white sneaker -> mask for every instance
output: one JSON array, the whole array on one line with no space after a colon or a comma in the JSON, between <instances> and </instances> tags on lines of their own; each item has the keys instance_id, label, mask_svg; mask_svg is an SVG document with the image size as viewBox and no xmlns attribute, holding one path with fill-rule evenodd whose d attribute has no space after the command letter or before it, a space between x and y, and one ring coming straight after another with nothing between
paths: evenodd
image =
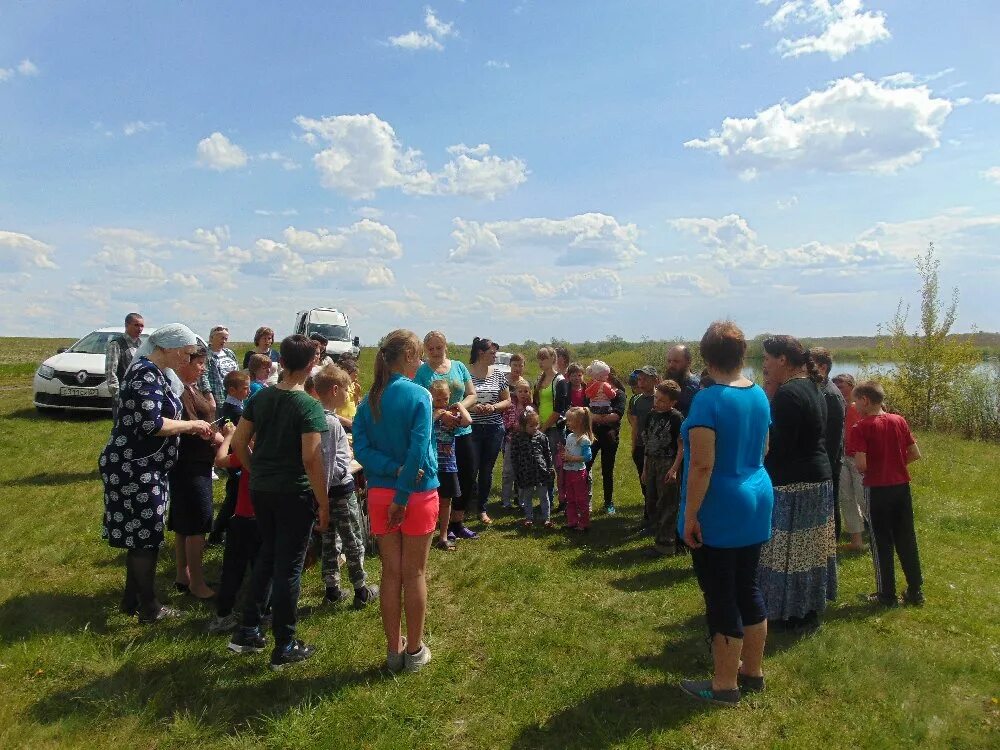
<instances>
[{"instance_id":1,"label":"white sneaker","mask_svg":"<svg viewBox=\"0 0 1000 750\"><path fill-rule=\"evenodd\" d=\"M390 651L387 653L386 662L386 667L389 672L395 674L403 670L405 662L404 656L406 648L406 638L402 637L403 647L403 651L397 653Z\"/></svg>"},{"instance_id":2,"label":"white sneaker","mask_svg":"<svg viewBox=\"0 0 1000 750\"><path fill-rule=\"evenodd\" d=\"M420 650L415 655L404 651L404 670L409 673L414 673L419 671L430 662L432 657L431 652L427 645L423 644Z\"/></svg>"},{"instance_id":3,"label":"white sneaker","mask_svg":"<svg viewBox=\"0 0 1000 750\"><path fill-rule=\"evenodd\" d=\"M214 635L231 632L237 628L239 624L239 620L235 612L223 617L216 616L208 625L207 632Z\"/></svg>"}]
</instances>

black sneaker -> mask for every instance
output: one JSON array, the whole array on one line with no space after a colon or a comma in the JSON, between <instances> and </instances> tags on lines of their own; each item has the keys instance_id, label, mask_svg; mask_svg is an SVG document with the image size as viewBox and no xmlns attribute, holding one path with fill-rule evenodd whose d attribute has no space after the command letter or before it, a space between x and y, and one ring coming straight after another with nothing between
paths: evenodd
<instances>
[{"instance_id":1,"label":"black sneaker","mask_svg":"<svg viewBox=\"0 0 1000 750\"><path fill-rule=\"evenodd\" d=\"M379 590L378 586L372 585L367 585L355 590L353 605L354 609L361 609L379 598Z\"/></svg>"},{"instance_id":2,"label":"black sneaker","mask_svg":"<svg viewBox=\"0 0 1000 750\"><path fill-rule=\"evenodd\" d=\"M753 693L762 692L765 688L764 676L756 676L746 675L742 673L738 673L737 677L738 687L741 693Z\"/></svg>"},{"instance_id":3,"label":"black sneaker","mask_svg":"<svg viewBox=\"0 0 1000 750\"><path fill-rule=\"evenodd\" d=\"M348 595L345 591L338 586L336 587L330 586L326 588L326 592L323 600L323 604L328 605L337 605L342 603L347 599Z\"/></svg>"},{"instance_id":4,"label":"black sneaker","mask_svg":"<svg viewBox=\"0 0 1000 750\"><path fill-rule=\"evenodd\" d=\"M904 604L915 606L922 606L925 602L925 597L921 589L912 590L908 588L902 595L902 600Z\"/></svg>"},{"instance_id":5,"label":"black sneaker","mask_svg":"<svg viewBox=\"0 0 1000 750\"><path fill-rule=\"evenodd\" d=\"M272 652L270 665L270 669L274 671L280 671L286 667L306 660L313 656L315 652L315 647L310 645L306 645L302 640L294 640L283 648Z\"/></svg>"},{"instance_id":6,"label":"black sneaker","mask_svg":"<svg viewBox=\"0 0 1000 750\"><path fill-rule=\"evenodd\" d=\"M238 629L228 645L228 649L236 653L257 653L264 650L267 645L267 640L258 627L242 627Z\"/></svg>"}]
</instances>

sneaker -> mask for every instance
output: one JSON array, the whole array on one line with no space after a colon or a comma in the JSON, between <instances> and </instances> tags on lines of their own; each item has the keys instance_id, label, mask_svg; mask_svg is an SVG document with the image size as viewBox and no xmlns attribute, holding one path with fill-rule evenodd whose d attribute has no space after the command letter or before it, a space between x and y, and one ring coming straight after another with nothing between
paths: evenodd
<instances>
[{"instance_id":1,"label":"sneaker","mask_svg":"<svg viewBox=\"0 0 1000 750\"><path fill-rule=\"evenodd\" d=\"M895 596L885 596L877 592L867 595L866 600L869 603L889 608L894 608L898 606L899 602Z\"/></svg>"},{"instance_id":2,"label":"sneaker","mask_svg":"<svg viewBox=\"0 0 1000 750\"><path fill-rule=\"evenodd\" d=\"M267 640L258 627L241 627L231 639L227 648L232 652L241 654L246 653L257 653L264 650L267 645Z\"/></svg>"},{"instance_id":3,"label":"sneaker","mask_svg":"<svg viewBox=\"0 0 1000 750\"><path fill-rule=\"evenodd\" d=\"M361 609L379 598L379 587L374 585L366 585L355 589L353 604L354 609Z\"/></svg>"},{"instance_id":4,"label":"sneaker","mask_svg":"<svg viewBox=\"0 0 1000 750\"><path fill-rule=\"evenodd\" d=\"M544 528L550 530L554 528L555 524L550 520L546 520L543 525L544 525Z\"/></svg>"},{"instance_id":5,"label":"sneaker","mask_svg":"<svg viewBox=\"0 0 1000 750\"><path fill-rule=\"evenodd\" d=\"M139 614L138 620L140 624L153 624L162 620L181 617L182 615L181 611L176 609L164 606L160 606L158 610L151 615L147 615Z\"/></svg>"},{"instance_id":6,"label":"sneaker","mask_svg":"<svg viewBox=\"0 0 1000 750\"><path fill-rule=\"evenodd\" d=\"M273 615L270 611L261 616L260 624L260 628L264 631L268 630L271 628L273 621Z\"/></svg>"},{"instance_id":7,"label":"sneaker","mask_svg":"<svg viewBox=\"0 0 1000 750\"><path fill-rule=\"evenodd\" d=\"M613 503L606 505L604 509L606 514L611 515L616 515L616 509Z\"/></svg>"},{"instance_id":8,"label":"sneaker","mask_svg":"<svg viewBox=\"0 0 1000 750\"><path fill-rule=\"evenodd\" d=\"M346 555L342 553L338 556L338 568L342 567L346 564L347 560Z\"/></svg>"},{"instance_id":9,"label":"sneaker","mask_svg":"<svg viewBox=\"0 0 1000 750\"><path fill-rule=\"evenodd\" d=\"M738 673L737 678L739 691L742 693L753 693L762 692L765 687L764 676L754 676L746 675L742 673Z\"/></svg>"},{"instance_id":10,"label":"sneaker","mask_svg":"<svg viewBox=\"0 0 1000 750\"><path fill-rule=\"evenodd\" d=\"M531 520L524 520L522 525L526 528L530 528L529 529L533 527L533 521Z\"/></svg>"},{"instance_id":11,"label":"sneaker","mask_svg":"<svg viewBox=\"0 0 1000 750\"><path fill-rule=\"evenodd\" d=\"M322 603L326 605L336 605L344 602L348 597L348 593L338 586L328 586Z\"/></svg>"},{"instance_id":12,"label":"sneaker","mask_svg":"<svg viewBox=\"0 0 1000 750\"><path fill-rule=\"evenodd\" d=\"M300 640L294 640L283 648L273 651L271 656L270 667L271 671L281 671L287 666L299 663L312 657L315 652L315 647L307 644Z\"/></svg>"},{"instance_id":13,"label":"sneaker","mask_svg":"<svg viewBox=\"0 0 1000 750\"><path fill-rule=\"evenodd\" d=\"M448 543L452 545L456 542L457 538L453 530L449 530L446 539Z\"/></svg>"},{"instance_id":14,"label":"sneaker","mask_svg":"<svg viewBox=\"0 0 1000 750\"><path fill-rule=\"evenodd\" d=\"M222 478L219 474L215 473L214 468L211 472L211 478L213 481L217 481Z\"/></svg>"},{"instance_id":15,"label":"sneaker","mask_svg":"<svg viewBox=\"0 0 1000 750\"><path fill-rule=\"evenodd\" d=\"M452 552L456 551L456 547L455 542L451 540L438 538L434 543L434 547L437 549L448 552Z\"/></svg>"},{"instance_id":16,"label":"sneaker","mask_svg":"<svg viewBox=\"0 0 1000 750\"><path fill-rule=\"evenodd\" d=\"M456 539L475 540L479 538L479 535L475 532L467 527L463 524L456 528L455 533Z\"/></svg>"},{"instance_id":17,"label":"sneaker","mask_svg":"<svg viewBox=\"0 0 1000 750\"><path fill-rule=\"evenodd\" d=\"M902 595L902 600L904 604L915 606L922 606L925 602L925 597L921 589L912 590L908 588Z\"/></svg>"},{"instance_id":18,"label":"sneaker","mask_svg":"<svg viewBox=\"0 0 1000 750\"><path fill-rule=\"evenodd\" d=\"M740 700L740 689L726 690L713 690L711 680L682 680L679 685L683 692L698 700L716 705L734 707L738 705Z\"/></svg>"},{"instance_id":19,"label":"sneaker","mask_svg":"<svg viewBox=\"0 0 1000 750\"><path fill-rule=\"evenodd\" d=\"M409 673L414 673L419 671L430 662L432 657L431 652L426 644L422 644L420 649L417 653L412 654L404 650L404 670Z\"/></svg>"},{"instance_id":20,"label":"sneaker","mask_svg":"<svg viewBox=\"0 0 1000 750\"><path fill-rule=\"evenodd\" d=\"M212 635L216 635L230 632L238 627L239 621L235 612L225 616L216 616L209 624L207 628L207 632Z\"/></svg>"},{"instance_id":21,"label":"sneaker","mask_svg":"<svg viewBox=\"0 0 1000 750\"><path fill-rule=\"evenodd\" d=\"M405 663L406 639L404 635L402 639L403 645L403 651L399 652L395 652L387 651L386 664L386 668L390 673L395 674L403 670Z\"/></svg>"}]
</instances>

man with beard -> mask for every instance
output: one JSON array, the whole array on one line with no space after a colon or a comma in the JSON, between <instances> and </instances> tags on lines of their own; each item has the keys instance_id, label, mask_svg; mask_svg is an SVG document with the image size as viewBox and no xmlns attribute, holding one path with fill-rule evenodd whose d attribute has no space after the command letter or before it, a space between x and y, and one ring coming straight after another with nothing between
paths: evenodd
<instances>
[{"instance_id":1,"label":"man with beard","mask_svg":"<svg viewBox=\"0 0 1000 750\"><path fill-rule=\"evenodd\" d=\"M670 348L667 353L665 380L673 380L680 386L681 392L675 407L686 417L690 408L691 402L694 396L700 388L700 380L690 372L692 358L689 348L685 345L679 344Z\"/></svg>"}]
</instances>

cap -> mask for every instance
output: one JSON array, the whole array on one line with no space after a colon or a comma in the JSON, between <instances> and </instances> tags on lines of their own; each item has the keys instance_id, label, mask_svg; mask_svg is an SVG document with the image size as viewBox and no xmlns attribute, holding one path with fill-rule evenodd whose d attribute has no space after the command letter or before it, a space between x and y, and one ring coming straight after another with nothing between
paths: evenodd
<instances>
[{"instance_id":1,"label":"cap","mask_svg":"<svg viewBox=\"0 0 1000 750\"><path fill-rule=\"evenodd\" d=\"M635 372L638 373L643 374L654 377L658 377L658 372L652 365L647 365L639 369Z\"/></svg>"}]
</instances>

